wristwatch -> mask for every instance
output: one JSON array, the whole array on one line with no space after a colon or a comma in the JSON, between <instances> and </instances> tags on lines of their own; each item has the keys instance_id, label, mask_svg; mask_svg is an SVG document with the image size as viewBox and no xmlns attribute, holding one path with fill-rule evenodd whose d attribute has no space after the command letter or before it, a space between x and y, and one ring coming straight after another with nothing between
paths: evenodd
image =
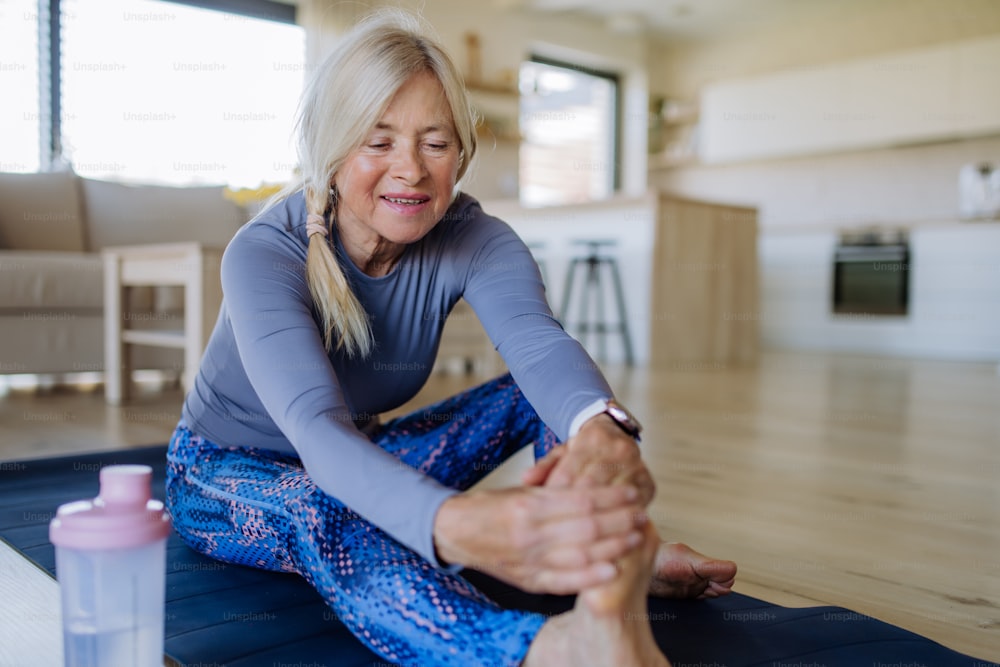
<instances>
[{"instance_id":1,"label":"wristwatch","mask_svg":"<svg viewBox=\"0 0 1000 667\"><path fill-rule=\"evenodd\" d=\"M622 405L614 399L609 399L606 403L604 413L610 416L613 421L625 432L637 441L640 441L640 434L643 427L635 417Z\"/></svg>"}]
</instances>

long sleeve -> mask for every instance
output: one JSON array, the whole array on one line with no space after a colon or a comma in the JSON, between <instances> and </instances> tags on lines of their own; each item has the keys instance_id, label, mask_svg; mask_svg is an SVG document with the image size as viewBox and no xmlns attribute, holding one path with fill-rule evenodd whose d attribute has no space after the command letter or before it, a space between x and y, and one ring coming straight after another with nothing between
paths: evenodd
<instances>
[{"instance_id":1,"label":"long sleeve","mask_svg":"<svg viewBox=\"0 0 1000 667\"><path fill-rule=\"evenodd\" d=\"M281 246L283 238L270 227L260 227L240 233L227 249L222 262L222 281L226 308L241 365L263 408L298 453L307 472L320 488L335 497L435 564L433 521L439 505L454 492L433 479L405 465L370 442L356 427L341 383L326 352L313 313L302 260Z\"/></svg>"}]
</instances>

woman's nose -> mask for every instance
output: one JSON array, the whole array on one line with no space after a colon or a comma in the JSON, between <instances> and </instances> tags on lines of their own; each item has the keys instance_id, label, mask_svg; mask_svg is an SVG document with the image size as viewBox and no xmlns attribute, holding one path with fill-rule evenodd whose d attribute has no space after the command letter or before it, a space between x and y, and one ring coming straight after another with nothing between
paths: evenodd
<instances>
[{"instance_id":1,"label":"woman's nose","mask_svg":"<svg viewBox=\"0 0 1000 667\"><path fill-rule=\"evenodd\" d=\"M392 176L412 185L418 183L422 178L425 172L423 163L417 147L399 146L396 151L395 157L392 167Z\"/></svg>"}]
</instances>

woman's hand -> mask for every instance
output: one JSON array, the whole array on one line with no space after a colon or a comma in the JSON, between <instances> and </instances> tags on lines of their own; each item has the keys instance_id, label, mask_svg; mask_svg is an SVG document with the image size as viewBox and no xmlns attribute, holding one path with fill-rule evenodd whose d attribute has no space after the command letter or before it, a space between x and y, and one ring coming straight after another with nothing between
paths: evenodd
<instances>
[{"instance_id":1,"label":"woman's hand","mask_svg":"<svg viewBox=\"0 0 1000 667\"><path fill-rule=\"evenodd\" d=\"M564 489L528 487L469 492L452 496L441 505L435 519L434 538L440 560L480 570L530 593L571 594L612 580L618 574L614 562L642 542L641 526L647 521L634 488L623 485L598 489Z\"/></svg>"},{"instance_id":2,"label":"woman's hand","mask_svg":"<svg viewBox=\"0 0 1000 667\"><path fill-rule=\"evenodd\" d=\"M585 422L577 434L566 443L555 448L532 468L525 473L522 479L523 483L530 486L543 486L547 488L585 488L602 487L614 484L626 484L637 488L642 505L648 505L655 494L655 483L648 469L641 458L638 443L626 433L606 414L600 414Z\"/></svg>"}]
</instances>

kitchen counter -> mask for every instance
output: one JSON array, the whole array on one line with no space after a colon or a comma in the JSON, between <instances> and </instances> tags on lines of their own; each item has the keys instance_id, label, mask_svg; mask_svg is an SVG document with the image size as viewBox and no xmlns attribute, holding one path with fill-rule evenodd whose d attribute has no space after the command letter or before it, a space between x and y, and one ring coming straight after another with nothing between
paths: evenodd
<instances>
[{"instance_id":1,"label":"kitchen counter","mask_svg":"<svg viewBox=\"0 0 1000 667\"><path fill-rule=\"evenodd\" d=\"M842 351L892 356L993 362L1000 359L1000 243L1000 221L929 220L883 226L908 229L910 251L909 309L905 316L836 315L831 312L833 256L841 231L862 229L862 225L814 225L762 230L759 242L762 283L762 307L759 314L764 344L771 347L829 351Z\"/></svg>"},{"instance_id":2,"label":"kitchen counter","mask_svg":"<svg viewBox=\"0 0 1000 667\"><path fill-rule=\"evenodd\" d=\"M995 226L1000 226L1000 219L995 218L955 219L944 219L935 218L924 220L854 222L833 222L817 224L786 224L761 226L760 231L762 235L779 234L823 233L860 230L865 229L892 229L915 230L939 228L960 229L966 228L973 229Z\"/></svg>"},{"instance_id":3,"label":"kitchen counter","mask_svg":"<svg viewBox=\"0 0 1000 667\"><path fill-rule=\"evenodd\" d=\"M543 264L549 300L556 311L561 305L572 259L587 251L577 241L615 239L617 245L601 253L615 257L621 277L629 327L636 364L752 363L757 357L758 323L736 315L758 310L756 210L687 200L652 191L640 197L620 197L601 202L544 208L524 208L514 201L483 201L483 210L508 222L529 245L534 244L536 257ZM571 333L575 333L583 272L578 270L569 313L558 313ZM613 326L617 321L610 275L602 275L606 320ZM625 353L617 333L606 334L608 362L622 362ZM588 342L584 343L592 354L598 351Z\"/></svg>"}]
</instances>

